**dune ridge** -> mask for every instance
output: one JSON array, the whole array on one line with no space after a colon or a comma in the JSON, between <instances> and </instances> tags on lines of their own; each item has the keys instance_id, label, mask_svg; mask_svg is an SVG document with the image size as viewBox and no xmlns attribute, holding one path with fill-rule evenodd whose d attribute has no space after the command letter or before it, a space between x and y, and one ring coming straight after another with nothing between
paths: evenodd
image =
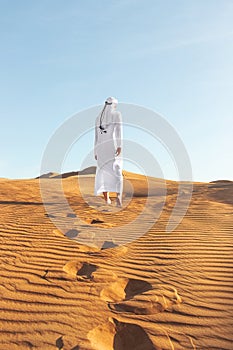
<instances>
[{"instance_id":1,"label":"dune ridge","mask_svg":"<svg viewBox=\"0 0 233 350\"><path fill-rule=\"evenodd\" d=\"M18 180L0 179L1 283L0 287L1 305L0 349L9 350L21 349L108 350L183 350L195 349L231 350L233 341L232 329L233 309L233 245L232 238L233 232L232 207L233 183L229 181L216 181L209 183L194 183L192 200L184 218L173 232L167 234L165 228L176 200L178 183L166 180L167 194L162 213L146 234L134 241L118 247L113 241L105 242L102 248L79 244L76 239L86 229L95 234L95 228L123 227L126 223L136 217L145 204L147 192L146 179L142 176L125 172L124 177L126 184L124 198L126 205L122 210L105 206L101 198L95 198L92 194L94 177L84 173L80 188L77 175L62 178L63 188L70 207L70 212L62 212L59 195L56 191L57 178ZM162 200L161 180L155 178L149 210L152 219L155 209ZM40 193L40 181L47 181L51 194L50 212L46 212ZM54 218L60 226L54 226ZM74 226L67 225L64 218Z\"/></svg>"}]
</instances>

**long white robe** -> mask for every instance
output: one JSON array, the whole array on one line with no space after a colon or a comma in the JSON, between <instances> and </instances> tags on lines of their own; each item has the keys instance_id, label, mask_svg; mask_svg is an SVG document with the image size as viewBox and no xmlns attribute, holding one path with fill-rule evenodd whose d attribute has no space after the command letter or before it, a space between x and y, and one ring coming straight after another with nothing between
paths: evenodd
<instances>
[{"instance_id":1,"label":"long white robe","mask_svg":"<svg viewBox=\"0 0 233 350\"><path fill-rule=\"evenodd\" d=\"M106 114L102 125L104 126L106 133L99 128L100 124L100 115L96 118L95 129L95 143L94 152L97 157L97 167L95 181L95 195L99 195L103 192L116 192L122 194L123 181L122 172L122 154L116 157L116 150L118 147L122 147L122 119L120 111L110 110Z\"/></svg>"}]
</instances>

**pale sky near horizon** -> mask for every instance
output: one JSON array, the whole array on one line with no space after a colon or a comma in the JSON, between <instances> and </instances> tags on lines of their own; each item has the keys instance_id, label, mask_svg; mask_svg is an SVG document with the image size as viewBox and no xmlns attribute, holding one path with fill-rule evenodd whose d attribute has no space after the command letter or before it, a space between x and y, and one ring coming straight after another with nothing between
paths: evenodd
<instances>
[{"instance_id":1,"label":"pale sky near horizon","mask_svg":"<svg viewBox=\"0 0 233 350\"><path fill-rule=\"evenodd\" d=\"M122 103L127 103L143 106L161 114L173 127L182 139L191 161L194 181L210 181L220 179L233 180L232 150L233 146L232 124L233 120L233 0L227 0L85 0L52 0L48 1L12 0L0 0L0 36L1 42L0 65L1 74L0 101L1 126L0 131L0 177L15 178L31 178L39 175L41 159L45 148L53 133L68 118L78 112L103 103L108 96L114 96ZM169 166L169 159L161 148L148 143L151 152L161 165L165 178L177 179L173 166ZM81 159L89 150L82 142L76 146L64 167L63 171L74 171L80 169ZM144 144L136 132L131 130L131 135L138 142ZM135 170L131 165L126 163L126 170ZM92 144L92 139L84 142Z\"/></svg>"}]
</instances>

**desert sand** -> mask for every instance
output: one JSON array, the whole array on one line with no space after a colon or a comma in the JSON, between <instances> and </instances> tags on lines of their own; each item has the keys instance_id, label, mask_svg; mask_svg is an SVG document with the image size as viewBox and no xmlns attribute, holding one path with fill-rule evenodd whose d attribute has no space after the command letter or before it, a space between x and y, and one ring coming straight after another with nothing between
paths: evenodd
<instances>
[{"instance_id":1,"label":"desert sand","mask_svg":"<svg viewBox=\"0 0 233 350\"><path fill-rule=\"evenodd\" d=\"M233 182L224 180L207 183L193 183L192 198L186 214L173 232L166 232L166 226L176 201L178 182L166 180L167 192L164 204L160 179L154 179L146 218L152 222L151 228L135 241L126 224L135 220L145 205L147 198L146 178L141 175L124 172L125 189L123 209L113 206L105 206L102 198L93 196L94 175L86 172L81 174L72 173L61 178L53 173L42 178L20 180L0 179L1 283L0 287L1 305L0 350L30 349L53 350L57 349L70 350L173 350L188 349L229 350L233 348ZM85 239L96 238L99 229L113 229L125 240L125 244L117 244L118 237L96 244L85 244ZM61 205L57 185L61 180L70 209ZM48 201L45 209L41 196L40 181L48 186ZM153 223L155 210L162 203L161 213ZM141 225L134 229L140 233ZM80 177L82 185L78 186Z\"/></svg>"}]
</instances>

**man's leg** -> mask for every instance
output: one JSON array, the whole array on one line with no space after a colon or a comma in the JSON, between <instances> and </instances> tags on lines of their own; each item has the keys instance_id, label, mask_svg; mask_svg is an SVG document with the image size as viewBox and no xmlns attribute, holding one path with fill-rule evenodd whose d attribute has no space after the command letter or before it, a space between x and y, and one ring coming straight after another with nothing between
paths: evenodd
<instances>
[{"instance_id":1,"label":"man's leg","mask_svg":"<svg viewBox=\"0 0 233 350\"><path fill-rule=\"evenodd\" d=\"M119 193L117 193L116 204L118 207L122 207L122 201L121 194Z\"/></svg>"},{"instance_id":2,"label":"man's leg","mask_svg":"<svg viewBox=\"0 0 233 350\"><path fill-rule=\"evenodd\" d=\"M111 201L109 197L109 192L103 192L104 198L107 204L111 204Z\"/></svg>"}]
</instances>

